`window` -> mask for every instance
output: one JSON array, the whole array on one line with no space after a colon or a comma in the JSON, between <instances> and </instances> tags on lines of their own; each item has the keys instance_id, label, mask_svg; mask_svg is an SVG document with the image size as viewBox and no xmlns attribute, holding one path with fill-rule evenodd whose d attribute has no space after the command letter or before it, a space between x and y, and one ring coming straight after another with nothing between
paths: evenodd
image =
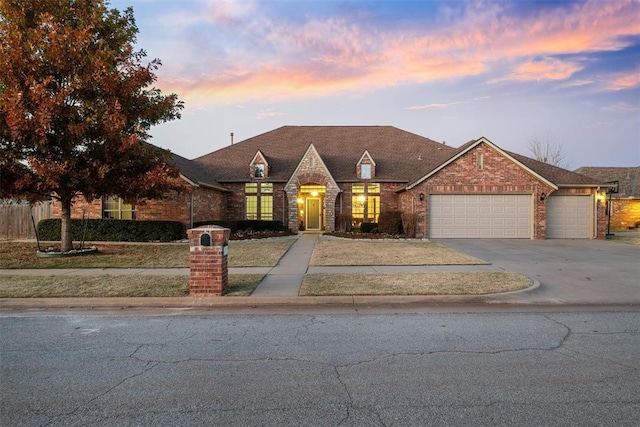
<instances>
[{"instance_id":1,"label":"window","mask_svg":"<svg viewBox=\"0 0 640 427\"><path fill-rule=\"evenodd\" d=\"M254 167L254 172L253 177L257 179L263 179L264 177L265 165L263 164L255 164Z\"/></svg>"},{"instance_id":2,"label":"window","mask_svg":"<svg viewBox=\"0 0 640 427\"><path fill-rule=\"evenodd\" d=\"M109 219L132 220L136 220L136 213L135 206L132 204L123 203L125 202L119 197L112 196L103 198L103 213L102 217Z\"/></svg>"},{"instance_id":3,"label":"window","mask_svg":"<svg viewBox=\"0 0 640 427\"><path fill-rule=\"evenodd\" d=\"M245 183L245 218L249 220L273 220L273 183Z\"/></svg>"},{"instance_id":4,"label":"window","mask_svg":"<svg viewBox=\"0 0 640 427\"><path fill-rule=\"evenodd\" d=\"M366 179L371 179L371 165L369 164L361 164L361 179L365 180Z\"/></svg>"},{"instance_id":5,"label":"window","mask_svg":"<svg viewBox=\"0 0 640 427\"><path fill-rule=\"evenodd\" d=\"M314 159L313 157L309 157L309 167L312 168L314 167Z\"/></svg>"},{"instance_id":6,"label":"window","mask_svg":"<svg viewBox=\"0 0 640 427\"><path fill-rule=\"evenodd\" d=\"M477 168L478 170L482 170L484 168L483 159L483 153L478 153L477 156Z\"/></svg>"},{"instance_id":7,"label":"window","mask_svg":"<svg viewBox=\"0 0 640 427\"><path fill-rule=\"evenodd\" d=\"M371 183L367 184L363 183L354 183L352 186L352 223L354 226L358 226L363 222L378 222L380 211L380 183Z\"/></svg>"}]
</instances>

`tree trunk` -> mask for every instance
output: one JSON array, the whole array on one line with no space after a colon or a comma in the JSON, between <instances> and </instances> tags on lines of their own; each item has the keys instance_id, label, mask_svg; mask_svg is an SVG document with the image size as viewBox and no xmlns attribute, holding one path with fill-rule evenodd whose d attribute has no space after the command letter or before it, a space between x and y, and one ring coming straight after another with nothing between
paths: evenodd
<instances>
[{"instance_id":1,"label":"tree trunk","mask_svg":"<svg viewBox=\"0 0 640 427\"><path fill-rule=\"evenodd\" d=\"M61 201L62 208L61 227L61 251L65 252L69 251L73 249L72 245L71 222L71 198L63 198Z\"/></svg>"}]
</instances>

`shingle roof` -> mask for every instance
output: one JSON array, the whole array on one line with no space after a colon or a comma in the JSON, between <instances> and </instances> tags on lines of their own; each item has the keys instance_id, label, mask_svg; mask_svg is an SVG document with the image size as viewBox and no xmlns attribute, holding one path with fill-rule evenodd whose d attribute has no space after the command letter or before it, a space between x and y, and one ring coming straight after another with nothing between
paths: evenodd
<instances>
[{"instance_id":1,"label":"shingle roof","mask_svg":"<svg viewBox=\"0 0 640 427\"><path fill-rule=\"evenodd\" d=\"M636 167L581 167L575 170L575 172L595 179L602 183L610 182L615 180L619 181L619 188L617 197L631 197L640 198L640 166Z\"/></svg>"},{"instance_id":2,"label":"shingle roof","mask_svg":"<svg viewBox=\"0 0 640 427\"><path fill-rule=\"evenodd\" d=\"M285 182L290 178L310 144L314 145L336 182L349 182L358 181L356 174L356 164L366 149L376 163L376 181L386 182L415 183L480 140L472 140L456 149L421 136L390 126L284 126L192 160L209 172L209 178L219 182L247 182L250 164L257 151L261 151L270 166L269 180ZM558 186L596 186L604 184L599 180L517 154L504 151L533 172Z\"/></svg>"},{"instance_id":3,"label":"shingle roof","mask_svg":"<svg viewBox=\"0 0 640 427\"><path fill-rule=\"evenodd\" d=\"M220 190L229 191L216 181L207 170L199 165L195 162L187 159L171 152L171 160L175 166L179 169L182 175L195 184L209 186Z\"/></svg>"},{"instance_id":4,"label":"shingle roof","mask_svg":"<svg viewBox=\"0 0 640 427\"><path fill-rule=\"evenodd\" d=\"M409 182L420 177L424 171L434 168L451 155L456 149L415 134L390 126L285 126L205 155L193 160L198 164L210 169L212 177L219 182L246 182L248 177L248 167L258 148L263 153L270 165L269 180L286 182L292 174L308 147L312 143L336 181L341 182L357 181L356 164L366 149L376 163L376 181Z\"/></svg>"},{"instance_id":5,"label":"shingle roof","mask_svg":"<svg viewBox=\"0 0 640 427\"><path fill-rule=\"evenodd\" d=\"M595 179L555 166L515 153L506 151L508 154L533 171L544 178L560 187L573 186L591 186L596 187L604 183Z\"/></svg>"}]
</instances>

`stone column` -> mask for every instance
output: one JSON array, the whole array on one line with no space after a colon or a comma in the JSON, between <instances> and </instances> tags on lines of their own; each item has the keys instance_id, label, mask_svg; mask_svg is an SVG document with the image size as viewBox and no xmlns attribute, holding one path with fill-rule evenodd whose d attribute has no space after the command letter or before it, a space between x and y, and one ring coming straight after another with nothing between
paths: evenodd
<instances>
[{"instance_id":1,"label":"stone column","mask_svg":"<svg viewBox=\"0 0 640 427\"><path fill-rule=\"evenodd\" d=\"M189 280L190 290L190 296L221 296L228 286L228 266L227 261L230 230L216 225L208 225L187 230L190 246L190 276Z\"/></svg>"}]
</instances>

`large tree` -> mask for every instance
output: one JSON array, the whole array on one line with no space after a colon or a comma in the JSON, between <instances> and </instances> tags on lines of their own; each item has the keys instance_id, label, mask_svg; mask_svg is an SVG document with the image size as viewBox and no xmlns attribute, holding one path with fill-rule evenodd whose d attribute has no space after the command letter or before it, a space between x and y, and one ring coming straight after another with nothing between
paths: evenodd
<instances>
[{"instance_id":1,"label":"large tree","mask_svg":"<svg viewBox=\"0 0 640 427\"><path fill-rule=\"evenodd\" d=\"M178 171L168 163L170 153L148 144L149 130L153 125L178 118L183 105L175 94L165 95L154 86L156 79L155 72L161 64L158 59L145 63L146 51L134 48L138 31L131 7L122 12L111 8L102 0L1 0L0 6L0 196L34 198L51 195L62 203L62 251L71 250L71 209L74 198L80 195L90 200L106 196L118 196L129 201L147 198L158 198L174 187Z\"/></svg>"}]
</instances>

